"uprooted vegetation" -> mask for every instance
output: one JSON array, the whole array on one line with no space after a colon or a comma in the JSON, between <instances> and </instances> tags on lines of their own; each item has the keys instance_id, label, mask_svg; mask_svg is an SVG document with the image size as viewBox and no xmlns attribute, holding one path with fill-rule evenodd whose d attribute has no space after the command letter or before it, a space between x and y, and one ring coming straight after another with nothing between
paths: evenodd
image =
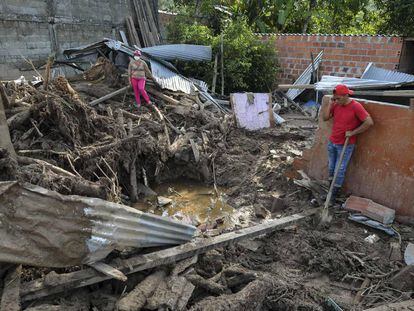
<instances>
[{"instance_id":1,"label":"uprooted vegetation","mask_svg":"<svg viewBox=\"0 0 414 311\"><path fill-rule=\"evenodd\" d=\"M214 189L214 185L226 188L227 201L236 211L231 215L232 225L220 227L224 220L211 218L199 224L199 237L206 237L252 225L262 218L276 218L310 209L311 192L294 184L291 178L293 158L310 144L313 132L300 126L310 124L296 115L281 127L252 132L236 128L232 117L194 95L163 91L168 98L152 97L157 106L147 106L137 109L130 93L122 93L102 104L92 107L86 103L111 92L125 84L119 74L103 63L99 63L84 75L86 79L68 82L63 76L51 81L47 87L9 82L5 85L9 103L6 109L11 136L18 157L16 162L2 149L0 153L1 180L16 179L38 185L61 193L97 197L129 205L152 198L151 185L181 178L200 181ZM412 294L410 288L396 288L392 279L402 266L401 260L389 261L389 238L383 234L376 244L368 244L363 239L369 234L364 228L348 222L339 212L330 228L321 227L313 218L271 234L218 249L173 264L128 275L128 281L109 280L91 286L70 291L65 296L23 299L26 310L135 310L325 310L329 297L346 309L368 307L409 299ZM79 272L86 267L69 267L53 271L49 268L22 267L23 296L30 294L29 288L35 288L39 278L47 291L57 285L57 273ZM138 250L114 251L108 259L128 258L137 254ZM412 233L410 228L403 227L403 245ZM357 294L367 278L370 284L363 287L363 295ZM150 85L155 92L161 91Z\"/></svg>"}]
</instances>

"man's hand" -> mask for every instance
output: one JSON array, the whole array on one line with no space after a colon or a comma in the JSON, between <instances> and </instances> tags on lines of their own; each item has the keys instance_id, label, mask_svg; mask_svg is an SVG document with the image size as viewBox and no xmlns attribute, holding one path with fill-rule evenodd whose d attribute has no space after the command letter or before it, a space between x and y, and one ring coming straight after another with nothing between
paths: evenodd
<instances>
[{"instance_id":1,"label":"man's hand","mask_svg":"<svg viewBox=\"0 0 414 311\"><path fill-rule=\"evenodd\" d=\"M354 135L353 131L346 131L345 136L348 137L354 136Z\"/></svg>"}]
</instances>

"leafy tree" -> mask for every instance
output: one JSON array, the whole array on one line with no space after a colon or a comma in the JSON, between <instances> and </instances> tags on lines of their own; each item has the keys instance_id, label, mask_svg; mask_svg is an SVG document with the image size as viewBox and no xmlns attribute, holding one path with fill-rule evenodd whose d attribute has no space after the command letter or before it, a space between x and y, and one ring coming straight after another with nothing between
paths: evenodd
<instances>
[{"instance_id":1,"label":"leafy tree","mask_svg":"<svg viewBox=\"0 0 414 311\"><path fill-rule=\"evenodd\" d=\"M408 36L414 36L414 1L410 0L376 0L378 7L382 8L383 14L381 14L381 18L383 22L380 29L381 31L389 33L393 33Z\"/></svg>"},{"instance_id":2,"label":"leafy tree","mask_svg":"<svg viewBox=\"0 0 414 311\"><path fill-rule=\"evenodd\" d=\"M225 92L229 93L237 91L249 91L262 92L271 90L276 78L276 74L278 69L276 52L274 42L262 42L253 32L246 21L242 19L238 19L229 21L223 25L224 67ZM220 53L221 38L221 34L214 34L212 29L199 23L189 22L185 17L178 18L168 26L168 40L174 43L186 43L212 45L214 55ZM194 77L210 83L213 77L214 62L205 63L181 62L176 62L176 66L184 75ZM217 76L217 91L221 84L220 75Z\"/></svg>"}]
</instances>

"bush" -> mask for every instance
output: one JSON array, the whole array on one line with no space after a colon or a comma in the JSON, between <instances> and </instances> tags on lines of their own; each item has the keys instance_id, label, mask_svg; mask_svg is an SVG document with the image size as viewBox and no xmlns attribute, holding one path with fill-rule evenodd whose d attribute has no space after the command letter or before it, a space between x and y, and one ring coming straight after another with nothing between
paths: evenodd
<instances>
[{"instance_id":1,"label":"bush","mask_svg":"<svg viewBox=\"0 0 414 311\"><path fill-rule=\"evenodd\" d=\"M224 62L224 82L226 94L239 91L260 92L267 92L271 90L275 82L276 76L278 70L277 57L273 41L264 42L257 36L253 33L251 29L244 20L235 20L227 23L223 30ZM172 43L181 43L211 45L213 50L213 55L220 54L221 35L214 35L213 30L200 23L183 16L179 16L168 27L168 40ZM210 85L213 77L214 61L214 55L212 62L194 63L196 62L175 62L177 67L183 75L196 78L205 81ZM217 84L216 91L221 90L221 76L219 74L217 78ZM218 69L218 74L220 71L220 60L219 58Z\"/></svg>"}]
</instances>

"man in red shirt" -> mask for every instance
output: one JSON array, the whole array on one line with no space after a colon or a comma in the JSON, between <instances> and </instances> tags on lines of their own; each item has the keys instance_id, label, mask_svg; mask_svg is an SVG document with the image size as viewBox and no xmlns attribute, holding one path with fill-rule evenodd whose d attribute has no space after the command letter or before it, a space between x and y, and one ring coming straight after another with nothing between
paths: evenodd
<instances>
[{"instance_id":1,"label":"man in red shirt","mask_svg":"<svg viewBox=\"0 0 414 311\"><path fill-rule=\"evenodd\" d=\"M360 103L350 98L353 93L346 85L339 84L335 88L330 103L323 108L322 113L323 120L327 121L333 118L333 125L331 135L328 144L329 179L332 183L335 169L345 142L346 137L350 137L345 151L343 160L333 189L332 202L334 202L344 182L346 170L356 144L357 139L357 135L364 132L374 124L372 118Z\"/></svg>"}]
</instances>

